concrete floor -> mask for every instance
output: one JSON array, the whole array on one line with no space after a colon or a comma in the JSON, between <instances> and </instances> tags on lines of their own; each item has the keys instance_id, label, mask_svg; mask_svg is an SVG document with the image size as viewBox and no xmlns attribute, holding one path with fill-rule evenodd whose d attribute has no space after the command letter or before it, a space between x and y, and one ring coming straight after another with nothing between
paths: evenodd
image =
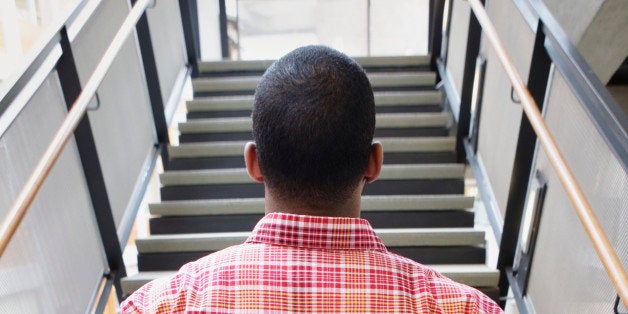
<instances>
[{"instance_id":1,"label":"concrete floor","mask_svg":"<svg viewBox=\"0 0 628 314\"><path fill-rule=\"evenodd\" d=\"M422 55L427 53L428 20L429 0L398 0L394 1L378 0L301 0L297 1L283 0L227 0L227 12L229 19L238 25L237 29L232 27L230 34L232 40L240 43L232 54L232 59L275 59L300 46L312 44L328 45L351 56L384 55ZM221 58L216 39L219 34L214 15L208 12L214 8L209 4L202 4L199 8L199 13L209 17L200 21L201 45L202 60L216 60Z\"/></svg>"}]
</instances>

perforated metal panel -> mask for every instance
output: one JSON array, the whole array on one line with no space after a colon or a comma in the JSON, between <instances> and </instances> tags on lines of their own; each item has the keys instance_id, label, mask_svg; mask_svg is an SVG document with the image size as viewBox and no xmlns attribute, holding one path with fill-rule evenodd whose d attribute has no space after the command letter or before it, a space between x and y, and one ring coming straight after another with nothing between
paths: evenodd
<instances>
[{"instance_id":1,"label":"perforated metal panel","mask_svg":"<svg viewBox=\"0 0 628 314\"><path fill-rule=\"evenodd\" d=\"M132 194L146 160L156 140L155 131L146 84L136 37L132 34L127 40L98 89L98 93L101 104L99 109L88 113L116 225L119 226L130 202ZM103 1L97 10L72 43L73 51L82 85L88 79L112 38L129 10L129 2L120 0L114 1Z\"/></svg>"},{"instance_id":2,"label":"perforated metal panel","mask_svg":"<svg viewBox=\"0 0 628 314\"><path fill-rule=\"evenodd\" d=\"M529 294L537 312L542 313L611 313L616 293L604 269L578 219L544 153L542 151L537 157L536 168L541 170L547 177L548 187L530 279ZM546 120L559 145L591 204L609 238L625 267L628 266L628 195L628 174L618 161L600 135L584 110L572 94L559 72L555 73L546 110Z\"/></svg>"},{"instance_id":3,"label":"perforated metal panel","mask_svg":"<svg viewBox=\"0 0 628 314\"><path fill-rule=\"evenodd\" d=\"M511 100L511 85L493 50L485 39L482 42L481 52L486 56L487 62L479 135L478 153L486 166L487 175L492 185L496 201L503 218L505 213L510 185L512 170L520 127L522 108ZM487 10L497 29L500 36L504 40L504 44L522 78L527 80L534 43L534 35L520 14L503 14L503 12L518 12L512 1L488 1Z\"/></svg>"},{"instance_id":4,"label":"perforated metal panel","mask_svg":"<svg viewBox=\"0 0 628 314\"><path fill-rule=\"evenodd\" d=\"M0 261L0 313L80 313L86 311L106 268L106 264L92 207L76 146L72 139L62 154ZM56 72L52 72L0 140L0 217L3 219L65 115L66 111Z\"/></svg>"}]
</instances>

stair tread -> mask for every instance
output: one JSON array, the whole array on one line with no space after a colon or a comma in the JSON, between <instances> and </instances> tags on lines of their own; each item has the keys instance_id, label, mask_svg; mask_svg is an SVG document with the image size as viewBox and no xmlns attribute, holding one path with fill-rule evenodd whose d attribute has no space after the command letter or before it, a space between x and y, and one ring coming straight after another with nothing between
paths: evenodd
<instances>
[{"instance_id":1,"label":"stair tread","mask_svg":"<svg viewBox=\"0 0 628 314\"><path fill-rule=\"evenodd\" d=\"M192 158L207 157L230 156L243 156L244 148L247 141L223 141L221 142L210 142L182 143L177 146L168 146L169 158ZM455 152L455 137L417 137L379 138L375 139L380 142L383 146L385 153L403 152Z\"/></svg>"},{"instance_id":2,"label":"stair tread","mask_svg":"<svg viewBox=\"0 0 628 314\"><path fill-rule=\"evenodd\" d=\"M192 79L192 85L195 92L239 91L254 91L261 79L261 75L249 76L236 75L238 76L216 77L201 77ZM388 87L430 86L435 84L436 76L435 72L419 71L414 71L410 72L394 72L372 73L367 73L367 76L373 88Z\"/></svg>"},{"instance_id":3,"label":"stair tread","mask_svg":"<svg viewBox=\"0 0 628 314\"><path fill-rule=\"evenodd\" d=\"M198 63L198 68L201 73L239 71L264 71L276 60L227 60L223 61L206 61ZM421 56L393 56L371 57L354 57L353 59L359 64L364 67L389 67L412 66L425 66L429 65L430 59L430 55L423 55Z\"/></svg>"},{"instance_id":4,"label":"stair tread","mask_svg":"<svg viewBox=\"0 0 628 314\"><path fill-rule=\"evenodd\" d=\"M450 121L449 113L444 112L427 113L384 113L376 115L376 128L380 129L387 128L396 128L439 127L447 127ZM250 132L252 129L252 121L250 117L231 117L227 118L214 118L194 119L179 124L179 131L183 134L201 133L224 132Z\"/></svg>"},{"instance_id":5,"label":"stair tread","mask_svg":"<svg viewBox=\"0 0 628 314\"><path fill-rule=\"evenodd\" d=\"M441 100L441 92L436 90L431 91L392 91L374 92L375 106L424 105L430 105L439 104ZM251 95L237 95L235 96L226 96L198 97L186 103L188 112L209 111L244 110L252 110L254 97Z\"/></svg>"},{"instance_id":6,"label":"stair tread","mask_svg":"<svg viewBox=\"0 0 628 314\"><path fill-rule=\"evenodd\" d=\"M380 237L386 246L391 247L441 246L479 246L484 244L484 231L471 228L391 228L389 229L375 229L376 234ZM248 238L251 232L220 232L214 233L169 234L165 235L152 235L135 240L139 253L146 253L184 252L207 251L216 251L231 246L241 244Z\"/></svg>"},{"instance_id":7,"label":"stair tread","mask_svg":"<svg viewBox=\"0 0 628 314\"><path fill-rule=\"evenodd\" d=\"M264 213L264 198L240 198L235 199L194 200L176 201L164 201L160 203L149 204L150 213L154 215L169 216L221 215L250 214L259 214ZM428 210L432 211L437 210L451 210L472 208L475 197L459 195L408 195L406 196L362 196L361 205L362 211L366 212L375 210L380 211Z\"/></svg>"},{"instance_id":8,"label":"stair tread","mask_svg":"<svg viewBox=\"0 0 628 314\"><path fill-rule=\"evenodd\" d=\"M249 177L245 168L232 168L230 169L214 169L192 170L174 170L166 171L160 175L160 180L163 186L217 184L240 184L257 183ZM391 165L383 165L378 180L418 180L441 179L463 179L464 176L465 164L447 163L449 164L413 164Z\"/></svg>"}]
</instances>

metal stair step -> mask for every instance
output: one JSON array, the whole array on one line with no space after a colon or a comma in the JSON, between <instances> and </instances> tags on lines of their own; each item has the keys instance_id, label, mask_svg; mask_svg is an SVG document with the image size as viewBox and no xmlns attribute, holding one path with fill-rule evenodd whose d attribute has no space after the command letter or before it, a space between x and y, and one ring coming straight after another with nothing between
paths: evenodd
<instances>
[{"instance_id":1,"label":"metal stair step","mask_svg":"<svg viewBox=\"0 0 628 314\"><path fill-rule=\"evenodd\" d=\"M374 92L375 106L397 106L404 105L408 106L415 105L428 105L439 104L441 100L441 91L388 91L386 92ZM249 95L235 95L233 96L200 97L187 102L186 105L188 112L205 111L243 110L252 110L254 96Z\"/></svg>"},{"instance_id":2,"label":"metal stair step","mask_svg":"<svg viewBox=\"0 0 628 314\"><path fill-rule=\"evenodd\" d=\"M437 113L389 113L376 115L376 128L383 129L417 128L424 127L447 127L450 122L449 114L445 112L439 112ZM181 134L203 133L250 132L252 128L252 121L250 117L236 117L232 118L197 119L178 124Z\"/></svg>"},{"instance_id":3,"label":"metal stair step","mask_svg":"<svg viewBox=\"0 0 628 314\"><path fill-rule=\"evenodd\" d=\"M246 141L217 141L213 142L202 142L182 143L177 146L168 146L169 159L164 165L165 170L221 169L245 167L243 152ZM455 143L455 137L384 137L375 139L382 143L385 153L384 164L418 164L451 163L456 162Z\"/></svg>"},{"instance_id":4,"label":"metal stair step","mask_svg":"<svg viewBox=\"0 0 628 314\"><path fill-rule=\"evenodd\" d=\"M247 141L222 141L220 142L190 143L183 143L178 146L168 146L168 153L170 158L189 158L210 157L243 156L244 148ZM408 153L431 152L451 152L455 151L455 137L429 137L421 138L406 137L404 138L387 138L375 139L381 142L384 149L385 153Z\"/></svg>"},{"instance_id":5,"label":"metal stair step","mask_svg":"<svg viewBox=\"0 0 628 314\"><path fill-rule=\"evenodd\" d=\"M235 169L190 170L176 171L167 171L160 175L160 180L163 186L194 185L239 184L244 184L253 182L249 177L245 169L241 168ZM428 164L426 165L419 164L415 165L383 165L378 181L387 180L409 180L444 179L462 179L464 175L465 164Z\"/></svg>"},{"instance_id":6,"label":"metal stair step","mask_svg":"<svg viewBox=\"0 0 628 314\"><path fill-rule=\"evenodd\" d=\"M490 287L497 286L499 282L499 271L491 268L484 264L470 264L466 265L429 265L430 267L447 277L455 281L474 287Z\"/></svg>"},{"instance_id":7,"label":"metal stair step","mask_svg":"<svg viewBox=\"0 0 628 314\"><path fill-rule=\"evenodd\" d=\"M423 264L477 264L484 263L486 259L486 253L484 247L476 246L424 246L420 247L389 247L389 251L414 260ZM176 252L154 253L138 253L138 270L143 271L176 270L188 262L196 260L215 251L197 251L193 252Z\"/></svg>"},{"instance_id":8,"label":"metal stair step","mask_svg":"<svg viewBox=\"0 0 628 314\"><path fill-rule=\"evenodd\" d=\"M246 167L242 153L237 155L210 157L193 157L169 158L164 165L164 170L183 170L206 169L217 169L240 168ZM385 152L384 164L427 164L454 163L458 160L455 151L449 152Z\"/></svg>"},{"instance_id":9,"label":"metal stair step","mask_svg":"<svg viewBox=\"0 0 628 314\"><path fill-rule=\"evenodd\" d=\"M354 60L363 67L367 68L382 67L410 67L429 66L431 58L429 55L425 55L421 56L386 56L364 57L353 57Z\"/></svg>"},{"instance_id":10,"label":"metal stair step","mask_svg":"<svg viewBox=\"0 0 628 314\"><path fill-rule=\"evenodd\" d=\"M474 287L490 287L497 286L499 278L499 272L483 264L463 264L459 265L427 265L447 277L455 281ZM155 279L164 278L174 275L176 271L149 271L145 272L140 272L132 276L122 278L121 283L124 295L129 295L145 284Z\"/></svg>"},{"instance_id":11,"label":"metal stair step","mask_svg":"<svg viewBox=\"0 0 628 314\"><path fill-rule=\"evenodd\" d=\"M243 199L202 200L190 201L169 201L149 205L152 216L149 221L150 229L152 234L170 234L245 231L251 230L264 215L264 199L260 198ZM368 220L374 228L435 228L474 227L474 211L466 209L473 206L474 198L460 195L402 195L400 196L363 196L361 218Z\"/></svg>"},{"instance_id":12,"label":"metal stair step","mask_svg":"<svg viewBox=\"0 0 628 314\"><path fill-rule=\"evenodd\" d=\"M374 229L387 247L435 247L448 246L482 246L484 242L484 231L477 230L472 228L393 228L389 229ZM227 247L244 243L251 232L222 232L220 233L205 233L162 235L153 235L143 238L136 239L136 245L139 253L200 252L221 250Z\"/></svg>"},{"instance_id":13,"label":"metal stair step","mask_svg":"<svg viewBox=\"0 0 628 314\"><path fill-rule=\"evenodd\" d=\"M264 188L263 184L255 182L249 178L244 168L237 168L233 169L185 170L167 171L160 175L162 185L161 200L217 199L232 198L252 198L264 196ZM435 194L462 194L464 190L464 164L404 164L402 165L383 165L379 179L365 186L363 195L412 195Z\"/></svg>"},{"instance_id":14,"label":"metal stair step","mask_svg":"<svg viewBox=\"0 0 628 314\"><path fill-rule=\"evenodd\" d=\"M198 64L199 72L204 73L229 72L238 72L253 71L257 72L266 70L275 60L239 60L235 61L221 61L199 62ZM364 68L380 67L424 67L429 65L430 59L430 55L424 56L401 56L379 57L354 57L353 59Z\"/></svg>"},{"instance_id":15,"label":"metal stair step","mask_svg":"<svg viewBox=\"0 0 628 314\"><path fill-rule=\"evenodd\" d=\"M148 204L151 215L170 216L189 216L212 215L258 214L264 213L264 198L239 198L237 199L191 200L181 201L166 201L159 203ZM363 212L376 211L411 211L424 210L429 211L462 210L466 210L473 207L474 197L459 195L411 195L409 196L363 196L361 202L361 209Z\"/></svg>"},{"instance_id":16,"label":"metal stair step","mask_svg":"<svg viewBox=\"0 0 628 314\"><path fill-rule=\"evenodd\" d=\"M262 76L255 76L239 76L217 77L201 77L192 79L192 84L194 92L200 94L204 93L223 92L254 92ZM435 85L436 76L434 72L383 72L381 73L368 73L367 76L373 88L377 89L395 87L425 87Z\"/></svg>"},{"instance_id":17,"label":"metal stair step","mask_svg":"<svg viewBox=\"0 0 628 314\"><path fill-rule=\"evenodd\" d=\"M465 210L419 210L389 211L365 211L361 212L361 218L368 220L374 228L441 228L474 227L474 212ZM151 234L174 234L222 232L248 231L253 229L259 220L263 217L263 213L255 214L236 214L193 216L176 216L150 217L149 222Z\"/></svg>"},{"instance_id":18,"label":"metal stair step","mask_svg":"<svg viewBox=\"0 0 628 314\"><path fill-rule=\"evenodd\" d=\"M394 137L440 137L449 135L449 128L451 121L450 113L445 112L415 112L411 113L384 113L376 115L376 123L375 138ZM192 119L179 124L179 130L181 134L179 138L181 143L198 142L225 141L233 141L252 140L252 121L250 117L224 117L217 118Z\"/></svg>"}]
</instances>

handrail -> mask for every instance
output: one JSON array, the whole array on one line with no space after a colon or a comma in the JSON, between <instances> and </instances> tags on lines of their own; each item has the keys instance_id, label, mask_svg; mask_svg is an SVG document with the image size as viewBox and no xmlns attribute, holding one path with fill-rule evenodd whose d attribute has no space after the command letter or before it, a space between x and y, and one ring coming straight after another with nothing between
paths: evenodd
<instances>
[{"instance_id":1,"label":"handrail","mask_svg":"<svg viewBox=\"0 0 628 314\"><path fill-rule=\"evenodd\" d=\"M105 52L101 60L96 67L64 120L41 158L4 219L0 225L0 257L2 256L21 222L44 182L68 141L85 114L87 107L129 34L135 29L135 25L145 11L150 0L138 0L131 10Z\"/></svg>"},{"instance_id":2,"label":"handrail","mask_svg":"<svg viewBox=\"0 0 628 314\"><path fill-rule=\"evenodd\" d=\"M625 306L628 307L628 276L617 255L610 243L588 201L584 195L571 170L567 164L553 137L543 119L536 103L523 82L495 29L483 6L479 0L467 0L490 43L495 51L497 56L514 88L521 100L521 105L537 136L560 180L577 214L596 250L608 274Z\"/></svg>"}]
</instances>

